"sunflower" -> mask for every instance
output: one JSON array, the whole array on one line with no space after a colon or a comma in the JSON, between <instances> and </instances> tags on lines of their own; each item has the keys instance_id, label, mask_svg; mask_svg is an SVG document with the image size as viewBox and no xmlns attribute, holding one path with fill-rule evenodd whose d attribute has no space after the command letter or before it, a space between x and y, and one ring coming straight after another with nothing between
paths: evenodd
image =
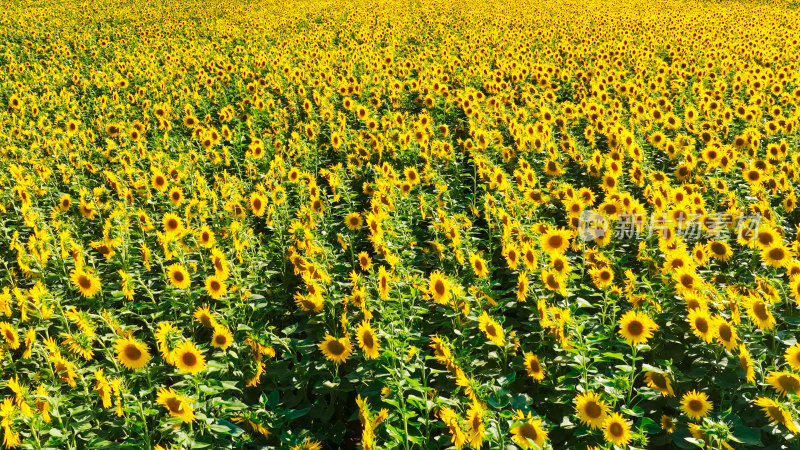
<instances>
[{"instance_id":1,"label":"sunflower","mask_svg":"<svg viewBox=\"0 0 800 450\"><path fill-rule=\"evenodd\" d=\"M689 311L688 322L694 334L708 344L713 340L714 336L713 320L709 315L707 310L703 308L697 308Z\"/></svg>"},{"instance_id":2,"label":"sunflower","mask_svg":"<svg viewBox=\"0 0 800 450\"><path fill-rule=\"evenodd\" d=\"M214 328L211 343L214 347L224 350L231 346L233 342L233 337L231 333L228 328L218 324Z\"/></svg>"},{"instance_id":3,"label":"sunflower","mask_svg":"<svg viewBox=\"0 0 800 450\"><path fill-rule=\"evenodd\" d=\"M775 327L776 321L772 313L767 306L767 305L761 298L751 298L746 301L748 315L758 328L764 331L768 331Z\"/></svg>"},{"instance_id":4,"label":"sunflower","mask_svg":"<svg viewBox=\"0 0 800 450\"><path fill-rule=\"evenodd\" d=\"M435 302L441 304L447 304L450 296L450 283L444 275L439 271L434 271L429 278L428 287L428 291Z\"/></svg>"},{"instance_id":5,"label":"sunflower","mask_svg":"<svg viewBox=\"0 0 800 450\"><path fill-rule=\"evenodd\" d=\"M705 266L708 259L708 255L706 247L699 243L696 243L692 250L692 257L695 264L699 266Z\"/></svg>"},{"instance_id":6,"label":"sunflower","mask_svg":"<svg viewBox=\"0 0 800 450\"><path fill-rule=\"evenodd\" d=\"M800 433L800 429L798 429L790 412L786 410L784 406L767 397L756 397L753 403L764 411L766 417L773 424L786 426L792 433L796 434Z\"/></svg>"},{"instance_id":7,"label":"sunflower","mask_svg":"<svg viewBox=\"0 0 800 450\"><path fill-rule=\"evenodd\" d=\"M202 307L198 307L194 312L193 316L196 321L200 323L204 326L208 328L213 329L217 325L217 321L213 314L208 306L204 306Z\"/></svg>"},{"instance_id":8,"label":"sunflower","mask_svg":"<svg viewBox=\"0 0 800 450\"><path fill-rule=\"evenodd\" d=\"M653 371L647 371L645 374L645 380L648 386L653 389L660 391L663 396L675 396L669 377L665 374Z\"/></svg>"},{"instance_id":9,"label":"sunflower","mask_svg":"<svg viewBox=\"0 0 800 450\"><path fill-rule=\"evenodd\" d=\"M519 264L520 260L520 252L518 246L513 243L509 242L503 242L503 248L502 253L507 263L508 267L512 270L516 270Z\"/></svg>"},{"instance_id":10,"label":"sunflower","mask_svg":"<svg viewBox=\"0 0 800 450\"><path fill-rule=\"evenodd\" d=\"M693 390L683 395L681 402L681 410L692 420L699 420L707 416L713 407L713 404L705 393Z\"/></svg>"},{"instance_id":11,"label":"sunflower","mask_svg":"<svg viewBox=\"0 0 800 450\"><path fill-rule=\"evenodd\" d=\"M170 190L168 196L171 203L175 206L179 206L183 203L184 199L184 194L181 188L177 186L173 186Z\"/></svg>"},{"instance_id":12,"label":"sunflower","mask_svg":"<svg viewBox=\"0 0 800 450\"><path fill-rule=\"evenodd\" d=\"M157 397L157 403L167 408L171 416L181 418L185 424L193 421L195 417L194 410L190 405L193 400L187 397L178 395L173 389L161 388Z\"/></svg>"},{"instance_id":13,"label":"sunflower","mask_svg":"<svg viewBox=\"0 0 800 450\"><path fill-rule=\"evenodd\" d=\"M326 334L325 338L319 345L319 347L327 359L337 364L343 363L352 353L352 344L350 338L346 336L337 339L329 334Z\"/></svg>"},{"instance_id":14,"label":"sunflower","mask_svg":"<svg viewBox=\"0 0 800 450\"><path fill-rule=\"evenodd\" d=\"M358 230L363 224L361 216L356 212L350 212L345 218L345 224L348 229L352 231Z\"/></svg>"},{"instance_id":15,"label":"sunflower","mask_svg":"<svg viewBox=\"0 0 800 450\"><path fill-rule=\"evenodd\" d=\"M505 335L502 327L493 319L489 317L488 313L485 310L479 318L479 329L486 334L486 337L494 344L501 347L505 345Z\"/></svg>"},{"instance_id":16,"label":"sunflower","mask_svg":"<svg viewBox=\"0 0 800 450\"><path fill-rule=\"evenodd\" d=\"M527 272L523 271L518 273L518 278L516 286L517 288L517 302L526 302L530 289L530 284Z\"/></svg>"},{"instance_id":17,"label":"sunflower","mask_svg":"<svg viewBox=\"0 0 800 450\"><path fill-rule=\"evenodd\" d=\"M619 333L629 345L636 345L645 343L653 336L653 332L659 328L657 324L646 314L635 311L627 311L620 319L620 329Z\"/></svg>"},{"instance_id":18,"label":"sunflower","mask_svg":"<svg viewBox=\"0 0 800 450\"><path fill-rule=\"evenodd\" d=\"M356 339L359 346L365 354L368 359L374 359L378 358L380 354L379 352L380 346L379 341L372 328L369 321L365 320L358 326L356 334Z\"/></svg>"},{"instance_id":19,"label":"sunflower","mask_svg":"<svg viewBox=\"0 0 800 450\"><path fill-rule=\"evenodd\" d=\"M758 227L757 233L755 235L755 239L752 240L752 244L756 245L760 249L764 250L782 241L781 236L777 230L771 226L767 225L763 225Z\"/></svg>"},{"instance_id":20,"label":"sunflower","mask_svg":"<svg viewBox=\"0 0 800 450\"><path fill-rule=\"evenodd\" d=\"M735 328L728 321L721 317L717 317L714 327L715 329L714 335L718 342L724 346L726 350L733 352L737 347L738 335Z\"/></svg>"},{"instance_id":21,"label":"sunflower","mask_svg":"<svg viewBox=\"0 0 800 450\"><path fill-rule=\"evenodd\" d=\"M540 237L540 242L544 251L550 253L563 253L569 247L572 236L572 232L562 229L552 228Z\"/></svg>"},{"instance_id":22,"label":"sunflower","mask_svg":"<svg viewBox=\"0 0 800 450\"><path fill-rule=\"evenodd\" d=\"M576 397L576 413L581 422L592 429L596 429L603 425L609 412L609 408L604 402L599 395L590 391L586 393L580 394Z\"/></svg>"},{"instance_id":23,"label":"sunflower","mask_svg":"<svg viewBox=\"0 0 800 450\"><path fill-rule=\"evenodd\" d=\"M369 271L372 266L372 259L366 251L361 251L357 256L359 264L363 272Z\"/></svg>"},{"instance_id":24,"label":"sunflower","mask_svg":"<svg viewBox=\"0 0 800 450\"><path fill-rule=\"evenodd\" d=\"M90 298L94 297L101 289L101 286L99 278L86 272L81 269L74 269L71 274L70 279L72 283L80 292L83 297Z\"/></svg>"},{"instance_id":25,"label":"sunflower","mask_svg":"<svg viewBox=\"0 0 800 450\"><path fill-rule=\"evenodd\" d=\"M798 305L800 305L800 276L796 276L792 277L789 283L789 289L792 296L795 300Z\"/></svg>"},{"instance_id":26,"label":"sunflower","mask_svg":"<svg viewBox=\"0 0 800 450\"><path fill-rule=\"evenodd\" d=\"M796 395L800 395L800 376L787 372L771 371L766 380L780 395L787 395L791 393Z\"/></svg>"},{"instance_id":27,"label":"sunflower","mask_svg":"<svg viewBox=\"0 0 800 450\"><path fill-rule=\"evenodd\" d=\"M800 343L796 343L787 349L784 355L786 363L793 369L800 372Z\"/></svg>"},{"instance_id":28,"label":"sunflower","mask_svg":"<svg viewBox=\"0 0 800 450\"><path fill-rule=\"evenodd\" d=\"M203 370L206 366L206 361L204 356L191 340L186 340L172 351L172 357L174 365L179 369L190 374L195 374Z\"/></svg>"},{"instance_id":29,"label":"sunflower","mask_svg":"<svg viewBox=\"0 0 800 450\"><path fill-rule=\"evenodd\" d=\"M168 236L175 236L180 235L184 231L184 227L183 222L180 217L173 213L165 213L162 219L162 226L164 233Z\"/></svg>"},{"instance_id":30,"label":"sunflower","mask_svg":"<svg viewBox=\"0 0 800 450\"><path fill-rule=\"evenodd\" d=\"M740 344L739 349L739 363L741 368L745 371L746 377L746 381L749 383L755 383L755 373L752 358L749 352L744 344Z\"/></svg>"},{"instance_id":31,"label":"sunflower","mask_svg":"<svg viewBox=\"0 0 800 450\"><path fill-rule=\"evenodd\" d=\"M711 240L707 245L707 249L710 255L716 259L723 261L727 261L733 255L732 251L730 247L727 243L715 240Z\"/></svg>"},{"instance_id":32,"label":"sunflower","mask_svg":"<svg viewBox=\"0 0 800 450\"><path fill-rule=\"evenodd\" d=\"M180 289L186 289L190 286L191 282L189 273L185 267L182 264L177 263L170 265L167 269L167 275L170 282L175 288Z\"/></svg>"},{"instance_id":33,"label":"sunflower","mask_svg":"<svg viewBox=\"0 0 800 450\"><path fill-rule=\"evenodd\" d=\"M489 272L485 260L476 254L470 254L469 259L472 270L474 275L479 278L486 278Z\"/></svg>"},{"instance_id":34,"label":"sunflower","mask_svg":"<svg viewBox=\"0 0 800 450\"><path fill-rule=\"evenodd\" d=\"M542 270L540 276L542 282L545 288L551 291L557 292L566 297L568 293L562 277L556 272L548 270Z\"/></svg>"},{"instance_id":35,"label":"sunflower","mask_svg":"<svg viewBox=\"0 0 800 450\"><path fill-rule=\"evenodd\" d=\"M253 214L257 217L262 217L266 210L267 198L261 193L257 191L252 192L249 198L249 206Z\"/></svg>"},{"instance_id":36,"label":"sunflower","mask_svg":"<svg viewBox=\"0 0 800 450\"><path fill-rule=\"evenodd\" d=\"M160 192L166 192L168 185L168 180L166 176L162 173L156 170L151 177L151 186L155 189Z\"/></svg>"},{"instance_id":37,"label":"sunflower","mask_svg":"<svg viewBox=\"0 0 800 450\"><path fill-rule=\"evenodd\" d=\"M215 243L215 237L213 231L207 225L203 225L197 233L197 238L198 244L204 248L212 248Z\"/></svg>"},{"instance_id":38,"label":"sunflower","mask_svg":"<svg viewBox=\"0 0 800 450\"><path fill-rule=\"evenodd\" d=\"M529 449L533 448L532 443L541 448L548 438L548 432L543 430L541 426L542 422L540 419L534 419L530 416L523 424L512 427L510 431L512 435L512 439L523 449Z\"/></svg>"},{"instance_id":39,"label":"sunflower","mask_svg":"<svg viewBox=\"0 0 800 450\"><path fill-rule=\"evenodd\" d=\"M607 417L603 424L604 437L606 441L615 445L624 447L632 440L631 431L631 423L620 414L616 412Z\"/></svg>"},{"instance_id":40,"label":"sunflower","mask_svg":"<svg viewBox=\"0 0 800 450\"><path fill-rule=\"evenodd\" d=\"M467 432L470 445L474 448L479 449L482 445L483 440L486 432L485 424L483 418L484 410L479 402L473 402L467 412L466 417Z\"/></svg>"},{"instance_id":41,"label":"sunflower","mask_svg":"<svg viewBox=\"0 0 800 450\"><path fill-rule=\"evenodd\" d=\"M539 361L538 356L530 352L525 354L524 365L526 369L528 374L532 379L536 381L540 381L544 379L545 373L544 368Z\"/></svg>"},{"instance_id":42,"label":"sunflower","mask_svg":"<svg viewBox=\"0 0 800 450\"><path fill-rule=\"evenodd\" d=\"M136 370L144 368L151 358L151 356L146 345L130 337L129 337L116 340L115 349L118 361L125 367L132 370Z\"/></svg>"},{"instance_id":43,"label":"sunflower","mask_svg":"<svg viewBox=\"0 0 800 450\"><path fill-rule=\"evenodd\" d=\"M72 199L70 195L68 194L64 194L60 197L59 202L59 209L62 211L68 211L72 204Z\"/></svg>"},{"instance_id":44,"label":"sunflower","mask_svg":"<svg viewBox=\"0 0 800 450\"><path fill-rule=\"evenodd\" d=\"M6 322L0 322L0 334L12 350L17 350L20 346L20 342L18 333L16 329L13 324Z\"/></svg>"},{"instance_id":45,"label":"sunflower","mask_svg":"<svg viewBox=\"0 0 800 450\"><path fill-rule=\"evenodd\" d=\"M676 430L676 424L673 418L667 415L662 415L660 419L660 426L666 433L671 434Z\"/></svg>"},{"instance_id":46,"label":"sunflower","mask_svg":"<svg viewBox=\"0 0 800 450\"><path fill-rule=\"evenodd\" d=\"M390 279L389 275L384 266L380 266L378 273L378 285L379 295L382 300L386 300L389 297Z\"/></svg>"},{"instance_id":47,"label":"sunflower","mask_svg":"<svg viewBox=\"0 0 800 450\"><path fill-rule=\"evenodd\" d=\"M219 280L224 281L228 279L230 275L230 269L227 263L224 252L218 248L214 247L211 252L212 253L211 257L212 265L215 271L215 275Z\"/></svg>"},{"instance_id":48,"label":"sunflower","mask_svg":"<svg viewBox=\"0 0 800 450\"><path fill-rule=\"evenodd\" d=\"M324 298L320 295L305 295L297 292L294 296L295 303L304 311L310 312L308 311L318 312L322 310L324 305Z\"/></svg>"},{"instance_id":49,"label":"sunflower","mask_svg":"<svg viewBox=\"0 0 800 450\"><path fill-rule=\"evenodd\" d=\"M762 259L767 266L774 267L784 267L791 263L792 257L790 249L781 243L782 244L775 244L765 248L761 255Z\"/></svg>"},{"instance_id":50,"label":"sunflower","mask_svg":"<svg viewBox=\"0 0 800 450\"><path fill-rule=\"evenodd\" d=\"M220 280L216 275L211 275L206 279L205 286L206 290L211 298L215 300L221 299L227 292L227 287L224 281Z\"/></svg>"},{"instance_id":51,"label":"sunflower","mask_svg":"<svg viewBox=\"0 0 800 450\"><path fill-rule=\"evenodd\" d=\"M591 277L593 282L598 289L605 289L613 284L614 278L614 273L612 269L608 267L597 267L589 270L589 273Z\"/></svg>"},{"instance_id":52,"label":"sunflower","mask_svg":"<svg viewBox=\"0 0 800 450\"><path fill-rule=\"evenodd\" d=\"M687 267L683 267L676 270L671 270L676 289L682 294L688 291L693 291L699 288L703 285L702 278L695 272L694 268Z\"/></svg>"},{"instance_id":53,"label":"sunflower","mask_svg":"<svg viewBox=\"0 0 800 450\"><path fill-rule=\"evenodd\" d=\"M322 444L318 441L314 441L310 438L306 438L302 443L296 446L292 446L289 450L322 450Z\"/></svg>"}]
</instances>

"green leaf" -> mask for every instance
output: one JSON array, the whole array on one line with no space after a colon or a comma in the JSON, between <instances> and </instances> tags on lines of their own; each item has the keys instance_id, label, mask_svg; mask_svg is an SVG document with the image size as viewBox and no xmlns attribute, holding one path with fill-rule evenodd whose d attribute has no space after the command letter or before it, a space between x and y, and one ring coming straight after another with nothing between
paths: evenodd
<instances>
[{"instance_id":1,"label":"green leaf","mask_svg":"<svg viewBox=\"0 0 800 450\"><path fill-rule=\"evenodd\" d=\"M661 432L661 428L659 424L654 421L654 420L647 417L643 417L639 426L640 430L648 434L657 434Z\"/></svg>"},{"instance_id":2,"label":"green leaf","mask_svg":"<svg viewBox=\"0 0 800 450\"><path fill-rule=\"evenodd\" d=\"M733 434L738 440L744 444L752 446L764 447L761 439L761 435L760 431L743 425L738 425L734 427Z\"/></svg>"}]
</instances>

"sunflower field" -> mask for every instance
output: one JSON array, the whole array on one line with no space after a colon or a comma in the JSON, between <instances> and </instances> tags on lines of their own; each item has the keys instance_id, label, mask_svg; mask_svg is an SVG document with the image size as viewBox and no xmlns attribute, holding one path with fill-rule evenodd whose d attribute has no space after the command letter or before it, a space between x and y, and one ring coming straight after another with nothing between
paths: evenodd
<instances>
[{"instance_id":1,"label":"sunflower field","mask_svg":"<svg viewBox=\"0 0 800 450\"><path fill-rule=\"evenodd\" d=\"M782 1L506 0L229 0L52 1L8 0L0 6L0 427L3 448L248 449L483 449L742 448L800 449L800 134L800 4Z\"/></svg>"}]
</instances>

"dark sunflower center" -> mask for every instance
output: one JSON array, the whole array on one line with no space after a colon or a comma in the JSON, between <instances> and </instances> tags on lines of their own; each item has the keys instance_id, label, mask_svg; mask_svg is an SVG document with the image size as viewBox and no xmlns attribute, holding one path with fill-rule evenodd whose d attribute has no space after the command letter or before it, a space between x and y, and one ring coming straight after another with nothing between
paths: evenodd
<instances>
[{"instance_id":1,"label":"dark sunflower center","mask_svg":"<svg viewBox=\"0 0 800 450\"><path fill-rule=\"evenodd\" d=\"M753 310L757 318L763 321L767 320L769 316L768 315L765 304L762 302L758 302L753 306Z\"/></svg>"},{"instance_id":2,"label":"dark sunflower center","mask_svg":"<svg viewBox=\"0 0 800 450\"><path fill-rule=\"evenodd\" d=\"M83 289L87 289L91 288L92 284L90 279L85 275L80 275L78 278L78 282L79 286Z\"/></svg>"},{"instance_id":3,"label":"dark sunflower center","mask_svg":"<svg viewBox=\"0 0 800 450\"><path fill-rule=\"evenodd\" d=\"M628 324L627 329L628 333L634 336L638 336L642 334L644 330L644 324L637 320L634 320Z\"/></svg>"},{"instance_id":4,"label":"dark sunflower center","mask_svg":"<svg viewBox=\"0 0 800 450\"><path fill-rule=\"evenodd\" d=\"M800 382L796 379L790 376L786 375L781 375L778 380L779 385L781 386L783 390L789 392L793 392L797 391L800 386Z\"/></svg>"},{"instance_id":5,"label":"dark sunflower center","mask_svg":"<svg viewBox=\"0 0 800 450\"><path fill-rule=\"evenodd\" d=\"M774 248L769 251L768 256L773 260L780 261L784 259L785 257L785 253L783 249L778 247L779 248Z\"/></svg>"},{"instance_id":6,"label":"dark sunflower center","mask_svg":"<svg viewBox=\"0 0 800 450\"><path fill-rule=\"evenodd\" d=\"M591 401L586 404L585 408L585 412L587 416L593 419L599 418L602 413L602 409L595 401Z\"/></svg>"},{"instance_id":7,"label":"dark sunflower center","mask_svg":"<svg viewBox=\"0 0 800 450\"><path fill-rule=\"evenodd\" d=\"M694 399L693 399L688 402L688 409L695 412L700 412L703 408L703 404L700 400Z\"/></svg>"},{"instance_id":8,"label":"dark sunflower center","mask_svg":"<svg viewBox=\"0 0 800 450\"><path fill-rule=\"evenodd\" d=\"M183 410L182 402L175 398L171 398L166 401L166 405L169 410L174 413L181 413Z\"/></svg>"},{"instance_id":9,"label":"dark sunflower center","mask_svg":"<svg viewBox=\"0 0 800 450\"><path fill-rule=\"evenodd\" d=\"M538 432L532 424L527 423L520 428L520 435L528 439L532 440L536 440L538 436Z\"/></svg>"},{"instance_id":10,"label":"dark sunflower center","mask_svg":"<svg viewBox=\"0 0 800 450\"><path fill-rule=\"evenodd\" d=\"M128 360L129 359L135 361L139 360L142 356L142 352L134 345L128 344L124 350L124 354Z\"/></svg>"},{"instance_id":11,"label":"dark sunflower center","mask_svg":"<svg viewBox=\"0 0 800 450\"><path fill-rule=\"evenodd\" d=\"M439 280L437 280L434 285L434 289L436 294L439 296L443 296L445 293L445 286L443 281Z\"/></svg>"},{"instance_id":12,"label":"dark sunflower center","mask_svg":"<svg viewBox=\"0 0 800 450\"><path fill-rule=\"evenodd\" d=\"M187 352L183 354L182 359L183 362L186 366L191 367L195 366L197 363L197 358L195 354L190 352Z\"/></svg>"},{"instance_id":13,"label":"dark sunflower center","mask_svg":"<svg viewBox=\"0 0 800 450\"><path fill-rule=\"evenodd\" d=\"M720 338L721 339L726 342L731 340L732 336L732 332L730 327L728 325L724 324L719 327L718 333Z\"/></svg>"},{"instance_id":14,"label":"dark sunflower center","mask_svg":"<svg viewBox=\"0 0 800 450\"><path fill-rule=\"evenodd\" d=\"M344 353L345 348L343 344L337 340L336 340L329 342L327 347L329 352L334 355L338 356Z\"/></svg>"},{"instance_id":15,"label":"dark sunflower center","mask_svg":"<svg viewBox=\"0 0 800 450\"><path fill-rule=\"evenodd\" d=\"M367 331L365 331L362 336L362 340L365 347L369 348L373 347L374 343L374 340L371 332Z\"/></svg>"}]
</instances>

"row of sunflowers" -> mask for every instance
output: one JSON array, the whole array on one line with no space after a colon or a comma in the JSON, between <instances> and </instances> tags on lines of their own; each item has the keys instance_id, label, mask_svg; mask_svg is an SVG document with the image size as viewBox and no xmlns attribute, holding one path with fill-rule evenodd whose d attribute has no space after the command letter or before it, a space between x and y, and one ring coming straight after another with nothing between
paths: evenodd
<instances>
[{"instance_id":1,"label":"row of sunflowers","mask_svg":"<svg viewBox=\"0 0 800 450\"><path fill-rule=\"evenodd\" d=\"M797 448L800 443L800 257L798 191L800 183L800 9L788 2L667 0L421 1L392 0L72 1L17 0L4 5L0 25L0 425L4 448L292 448L428 449L433 448Z\"/></svg>"}]
</instances>

